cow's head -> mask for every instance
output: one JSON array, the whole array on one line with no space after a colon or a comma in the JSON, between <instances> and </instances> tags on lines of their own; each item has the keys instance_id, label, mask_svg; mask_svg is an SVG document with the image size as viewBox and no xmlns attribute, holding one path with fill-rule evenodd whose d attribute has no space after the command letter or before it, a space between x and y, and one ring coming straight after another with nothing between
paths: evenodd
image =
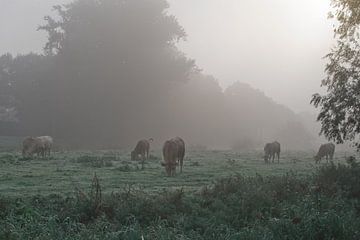
<instances>
[{"instance_id":1,"label":"cow's head","mask_svg":"<svg viewBox=\"0 0 360 240\"><path fill-rule=\"evenodd\" d=\"M176 162L161 162L161 165L165 167L166 172L168 176L174 176L176 172L176 166L179 164Z\"/></svg>"},{"instance_id":2,"label":"cow's head","mask_svg":"<svg viewBox=\"0 0 360 240\"><path fill-rule=\"evenodd\" d=\"M319 163L320 159L321 158L317 155L315 156L314 157L315 163Z\"/></svg>"}]
</instances>

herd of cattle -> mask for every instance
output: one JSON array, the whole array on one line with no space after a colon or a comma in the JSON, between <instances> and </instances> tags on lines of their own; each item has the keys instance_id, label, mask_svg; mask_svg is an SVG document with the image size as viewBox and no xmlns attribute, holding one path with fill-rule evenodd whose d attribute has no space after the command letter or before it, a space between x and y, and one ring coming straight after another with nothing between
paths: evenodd
<instances>
[{"instance_id":1,"label":"herd of cattle","mask_svg":"<svg viewBox=\"0 0 360 240\"><path fill-rule=\"evenodd\" d=\"M164 166L168 176L174 176L176 172L176 166L180 166L180 172L182 172L183 164L185 153L185 141L179 137L175 137L165 142L162 149L163 159L162 166ZM49 136L41 136L39 137L26 137L23 141L22 153L24 157L33 156L35 153L39 156L45 157L50 155L53 144L53 138ZM131 160L142 160L142 163L149 158L150 144L154 140L151 138L149 139L144 139L139 141L134 149L131 153ZM274 162L276 157L279 163L280 157L281 147L279 142L276 141L271 143L267 143L264 148L264 159L265 163ZM314 158L317 164L322 158L326 157L326 160L332 160L335 150L335 145L332 143L328 143L320 146L318 153Z\"/></svg>"}]
</instances>

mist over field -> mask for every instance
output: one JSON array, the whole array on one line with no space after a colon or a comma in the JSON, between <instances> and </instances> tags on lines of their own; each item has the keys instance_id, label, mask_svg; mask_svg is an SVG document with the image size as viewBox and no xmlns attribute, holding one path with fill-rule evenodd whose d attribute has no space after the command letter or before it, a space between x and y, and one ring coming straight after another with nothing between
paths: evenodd
<instances>
[{"instance_id":1,"label":"mist over field","mask_svg":"<svg viewBox=\"0 0 360 240\"><path fill-rule=\"evenodd\" d=\"M71 11L65 16L61 15L66 8L51 9L53 5L70 3L70 1L5 1L0 11L2 35L0 47L1 59L1 70L0 135L53 135L63 144L74 147L118 148L132 146L136 140L144 137L156 139L155 145L161 146L163 140L179 134L193 145L200 145L212 148L229 148L248 149L261 148L266 141L280 140L288 149L312 149L324 140L317 137L321 127L316 123L316 110L309 104L311 95L318 90L323 74L324 56L332 42L331 22L325 19L330 6L325 0L318 3L307 1L300 3L278 0L271 4L266 1L247 2L231 1L157 1L137 1L114 7L109 3L96 7L89 3L74 3ZM304 19L300 13L309 15ZM75 16L82 20L75 22Z\"/></svg>"}]
</instances>

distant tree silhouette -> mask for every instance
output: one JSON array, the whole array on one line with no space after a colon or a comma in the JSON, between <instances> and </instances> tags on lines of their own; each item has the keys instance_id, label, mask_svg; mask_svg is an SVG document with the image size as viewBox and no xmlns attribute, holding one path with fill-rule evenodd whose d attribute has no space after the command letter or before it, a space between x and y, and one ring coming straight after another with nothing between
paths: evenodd
<instances>
[{"instance_id":1,"label":"distant tree silhouette","mask_svg":"<svg viewBox=\"0 0 360 240\"><path fill-rule=\"evenodd\" d=\"M11 108L15 106L14 98L14 88L11 76L12 74L10 66L12 62L12 55L8 54L5 54L0 57L0 108L4 110L1 111L7 111L5 110Z\"/></svg>"},{"instance_id":2,"label":"distant tree silhouette","mask_svg":"<svg viewBox=\"0 0 360 240\"><path fill-rule=\"evenodd\" d=\"M45 51L48 56L53 56L56 67L54 76L51 80L52 103L53 129L57 135L69 139L92 139L96 138L104 143L112 142L122 136L123 140L128 140L123 136L131 136L135 139L153 134L156 129L152 130L159 118L158 114L166 113L169 94L177 84L186 82L190 73L196 70L193 60L188 59L176 49L175 44L180 40L184 40L186 35L184 30L173 16L167 14L168 5L166 1L158 0L79 0L64 6L56 6L57 18L46 17L47 24L39 28L48 32L48 41L45 47Z\"/></svg>"}]
</instances>

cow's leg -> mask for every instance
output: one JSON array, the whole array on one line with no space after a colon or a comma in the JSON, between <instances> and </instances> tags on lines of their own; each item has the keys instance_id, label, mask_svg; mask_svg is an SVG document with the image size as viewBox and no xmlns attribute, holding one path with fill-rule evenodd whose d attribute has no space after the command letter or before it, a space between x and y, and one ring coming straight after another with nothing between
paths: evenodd
<instances>
[{"instance_id":1,"label":"cow's leg","mask_svg":"<svg viewBox=\"0 0 360 240\"><path fill-rule=\"evenodd\" d=\"M142 161L141 159L142 171L144 169L145 155L145 153L142 153L141 155Z\"/></svg>"},{"instance_id":2,"label":"cow's leg","mask_svg":"<svg viewBox=\"0 0 360 240\"><path fill-rule=\"evenodd\" d=\"M173 162L171 162L171 166L170 169L171 173L171 177L175 176L176 167L176 160L175 163ZM175 165L173 165L174 163Z\"/></svg>"}]
</instances>

